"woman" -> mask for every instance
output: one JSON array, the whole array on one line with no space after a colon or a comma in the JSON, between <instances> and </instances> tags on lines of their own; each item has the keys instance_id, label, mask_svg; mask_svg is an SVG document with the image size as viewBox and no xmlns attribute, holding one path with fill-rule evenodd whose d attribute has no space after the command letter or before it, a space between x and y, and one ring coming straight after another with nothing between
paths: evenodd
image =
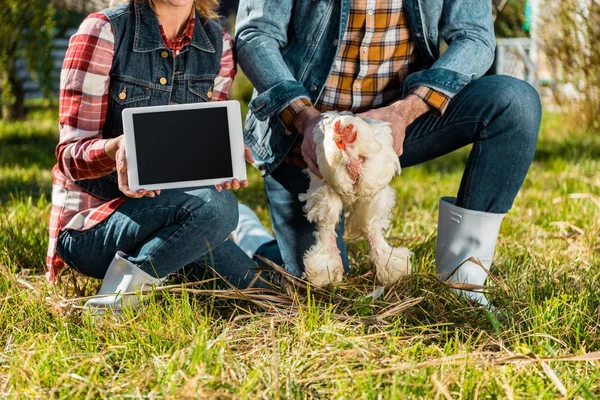
<instances>
[{"instance_id":1,"label":"woman","mask_svg":"<svg viewBox=\"0 0 600 400\"><path fill-rule=\"evenodd\" d=\"M195 272L208 263L231 282L241 287L246 286L252 277L248 270L255 265L235 244L227 239L239 220L235 195L219 187L188 190L150 191L132 191L127 185L127 172L121 114L123 108L226 100L236 69L232 51L232 39L218 24L214 10L218 3L214 0L132 0L89 16L71 39L61 74L60 111L60 142L56 149L57 163L53 170L54 177L48 260L48 278L53 282L64 263L87 276L104 279L99 294L132 292L146 285L159 285L167 275L190 265ZM131 306L138 306L137 296L106 296L88 301L85 306L93 309L120 308L124 300ZM225 189L236 189L249 183L234 180L223 185ZM252 155L247 150L247 160L252 162Z\"/></svg>"}]
</instances>

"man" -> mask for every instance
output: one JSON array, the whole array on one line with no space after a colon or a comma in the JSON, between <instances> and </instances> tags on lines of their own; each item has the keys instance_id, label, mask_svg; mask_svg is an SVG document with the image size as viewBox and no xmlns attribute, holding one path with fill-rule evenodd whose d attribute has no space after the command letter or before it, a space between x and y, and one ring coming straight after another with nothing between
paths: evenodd
<instances>
[{"instance_id":1,"label":"man","mask_svg":"<svg viewBox=\"0 0 600 400\"><path fill-rule=\"evenodd\" d=\"M534 156L541 115L541 105L536 91L526 83L506 76L481 77L493 62L495 44L490 1L482 0L340 0L241 0L237 20L237 55L240 65L256 88L246 123L245 138L257 161L256 166L263 172L272 220L286 268L297 275L303 271L302 255L312 245L314 228L304 217L298 195L308 188L308 179L302 169L306 167L319 176L312 131L324 110L350 111L391 123L394 145L403 167L419 164L473 143L473 147L456 198L445 197L440 200L436 262L438 278L483 286L493 256L501 221L512 205ZM339 226L339 245L346 270L349 264L342 237L343 223ZM472 291L463 294L484 305L488 303L482 292ZM441 54L440 45L442 38L449 46ZM486 268L468 260L477 257Z\"/></svg>"}]
</instances>

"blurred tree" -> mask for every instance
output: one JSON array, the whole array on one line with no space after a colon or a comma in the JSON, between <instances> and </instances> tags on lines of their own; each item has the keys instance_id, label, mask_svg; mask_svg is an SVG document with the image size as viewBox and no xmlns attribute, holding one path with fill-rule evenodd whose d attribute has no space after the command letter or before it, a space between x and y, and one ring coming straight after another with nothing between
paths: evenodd
<instances>
[{"instance_id":1,"label":"blurred tree","mask_svg":"<svg viewBox=\"0 0 600 400\"><path fill-rule=\"evenodd\" d=\"M496 18L495 25L495 33L497 37L501 38L528 37L528 30L525 30L526 24L526 16L527 0L494 0L494 13Z\"/></svg>"},{"instance_id":2,"label":"blurred tree","mask_svg":"<svg viewBox=\"0 0 600 400\"><path fill-rule=\"evenodd\" d=\"M55 37L61 37L65 35L69 29L77 28L81 23L83 19L87 16L86 10L84 9L85 1L61 0L52 0L51 2L56 10L54 18L55 22ZM103 3L108 4L108 0ZM89 12L97 11L94 9Z\"/></svg>"},{"instance_id":3,"label":"blurred tree","mask_svg":"<svg viewBox=\"0 0 600 400\"><path fill-rule=\"evenodd\" d=\"M3 0L0 9L0 117L10 120L22 118L25 114L24 103L24 89L17 75L17 59L25 60L28 68L34 78L38 80L40 88L47 97L51 96L52 89L51 74L53 66L53 62L51 54L54 34L54 8L51 3L46 0Z\"/></svg>"},{"instance_id":4,"label":"blurred tree","mask_svg":"<svg viewBox=\"0 0 600 400\"><path fill-rule=\"evenodd\" d=\"M558 2L551 0L546 0L543 4L542 19L540 23L540 37L545 38L541 44L552 65L556 81L562 85L556 85L555 96L558 103L577 112L580 119L596 130L600 129L600 45L600 0L563 0Z\"/></svg>"}]
</instances>

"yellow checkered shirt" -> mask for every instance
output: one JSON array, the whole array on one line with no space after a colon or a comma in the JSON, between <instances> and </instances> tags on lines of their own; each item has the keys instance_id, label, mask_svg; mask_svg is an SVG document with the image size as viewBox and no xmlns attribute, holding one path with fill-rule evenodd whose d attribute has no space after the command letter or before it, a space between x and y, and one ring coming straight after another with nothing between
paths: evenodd
<instances>
[{"instance_id":1,"label":"yellow checkered shirt","mask_svg":"<svg viewBox=\"0 0 600 400\"><path fill-rule=\"evenodd\" d=\"M348 22L331 72L315 107L322 112L333 110L359 113L367 110L384 106L400 99L403 82L409 74L422 69L422 61L415 44L401 0L352 0ZM447 96L428 87L418 87L410 92L426 101L436 114L443 114L450 100ZM280 113L281 120L289 130L293 130L292 124L295 118L303 108L312 105L308 98L302 98L295 101ZM284 161L305 168L300 151L300 139Z\"/></svg>"}]
</instances>

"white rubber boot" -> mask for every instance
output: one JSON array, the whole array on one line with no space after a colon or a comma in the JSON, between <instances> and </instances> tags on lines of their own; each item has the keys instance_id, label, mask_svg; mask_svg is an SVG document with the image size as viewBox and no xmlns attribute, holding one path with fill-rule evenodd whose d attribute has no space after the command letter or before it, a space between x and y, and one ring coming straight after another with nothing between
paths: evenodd
<instances>
[{"instance_id":1,"label":"white rubber boot","mask_svg":"<svg viewBox=\"0 0 600 400\"><path fill-rule=\"evenodd\" d=\"M114 295L92 298L85 303L84 308L95 314L103 314L107 309L111 309L117 312L126 307L137 308L141 300L147 297L147 295L133 294L123 296L120 293L134 292L154 286L160 286L164 280L152 277L127 260L125 254L121 251L117 252L106 273L101 288L96 295L114 294Z\"/></svg>"},{"instance_id":2,"label":"white rubber boot","mask_svg":"<svg viewBox=\"0 0 600 400\"><path fill-rule=\"evenodd\" d=\"M267 229L263 226L258 217L250 208L242 204L238 204L239 216L238 224L236 228L232 233L232 240L251 258L253 258L257 250L264 244L274 241L275 239Z\"/></svg>"},{"instance_id":3,"label":"white rubber boot","mask_svg":"<svg viewBox=\"0 0 600 400\"><path fill-rule=\"evenodd\" d=\"M445 281L478 285L484 285L489 274L480 266L467 260L472 257L479 260L484 267L489 271L491 266L501 223L506 214L498 214L474 211L455 206L456 198L444 197L440 200L436 260L436 266L438 279ZM475 301L484 306L488 306L488 300L481 291L465 291L453 288L453 291Z\"/></svg>"}]
</instances>

